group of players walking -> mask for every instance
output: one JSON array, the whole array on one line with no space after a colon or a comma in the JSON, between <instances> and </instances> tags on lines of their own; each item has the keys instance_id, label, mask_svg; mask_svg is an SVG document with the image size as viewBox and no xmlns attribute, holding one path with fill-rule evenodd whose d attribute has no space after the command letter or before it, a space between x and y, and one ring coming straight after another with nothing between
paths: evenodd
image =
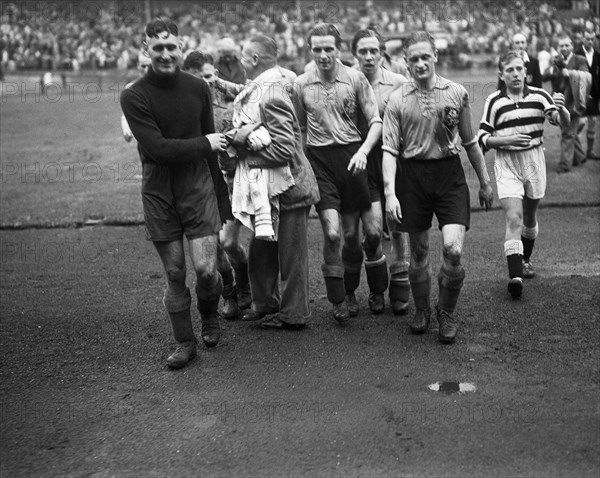
<instances>
[{"instance_id":1,"label":"group of players walking","mask_svg":"<svg viewBox=\"0 0 600 478\"><path fill-rule=\"evenodd\" d=\"M143 167L142 198L148 239L154 243L165 268L167 283L164 300L178 346L166 363L179 369L198 353L191 318L191 294L187 285L183 235L188 238L190 257L197 277L196 290L204 344L214 347L220 339L218 303L222 294L226 301L221 312L226 318L256 321L265 329L302 329L310 317L307 213L314 204L323 230L323 260L321 268L333 319L344 325L360 311L356 294L364 264L369 291L368 305L373 314L383 313L387 289L393 314L407 314L411 290L415 310L408 323L412 333L424 333L437 322L440 342L454 343L460 323L454 313L466 273L461 263L465 233L470 228L470 196L459 154L463 147L479 181L479 203L488 210L494 199L483 151L496 149L495 172L498 194L506 215L506 252L509 274L508 290L513 298L521 297L524 277L533 276L530 258L538 229L535 211L545 191L545 163L542 145L543 120L563 126L571 122L564 95L527 85L525 61L520 51L506 52L499 61L500 88L487 99L479 131L473 127L469 94L463 86L436 74L438 55L433 37L425 31L414 32L405 40L406 77L386 55L384 38L372 28L358 31L350 47L359 64L349 68L339 60L342 38L333 24L317 24L306 38L314 61L300 77L277 64L277 45L273 39L258 34L245 41L240 60L249 81L245 86L219 79L208 57L193 68L206 82L180 71L181 52L177 26L165 18L152 20L146 27L146 48L151 64L146 74L123 92L120 103L139 149ZM437 274L438 292L436 306L431 305L430 233L434 213L441 231L443 262ZM230 122L214 121L212 105L217 94L234 97ZM254 231L247 255L239 241L240 223ZM393 244L389 260L384 254L382 244L385 221Z\"/></svg>"}]
</instances>

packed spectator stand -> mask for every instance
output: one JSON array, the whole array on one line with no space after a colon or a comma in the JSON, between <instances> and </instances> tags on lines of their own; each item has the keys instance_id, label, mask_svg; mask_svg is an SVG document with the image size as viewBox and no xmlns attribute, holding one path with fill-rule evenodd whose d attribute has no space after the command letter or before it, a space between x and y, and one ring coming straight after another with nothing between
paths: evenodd
<instances>
[{"instance_id":1,"label":"packed spectator stand","mask_svg":"<svg viewBox=\"0 0 600 478\"><path fill-rule=\"evenodd\" d=\"M271 35L280 43L281 63L300 71L306 59L305 37L309 29L319 20L337 24L348 39L361 28L376 26L386 37L398 39L414 29L426 29L440 39L442 57L454 67L469 66L473 58L484 57L493 62L499 52L506 48L512 35L518 31L529 36L530 53L534 55L542 49L551 52L556 36L566 30L575 36L586 28L592 28L598 33L598 2L574 1L533 2L516 0L500 2L478 1L439 1L435 2L383 1L314 2L301 0L284 2L196 2L176 1L164 2L139 0L103 2L74 1L36 2L3 2L0 14L0 63L4 72L23 70L64 71L126 69L135 68L143 39L143 25L150 16L167 15L180 25L185 50L200 49L214 54L218 39L228 36L240 43L251 34L259 32ZM398 50L391 49L391 55L397 54Z\"/></svg>"}]
</instances>

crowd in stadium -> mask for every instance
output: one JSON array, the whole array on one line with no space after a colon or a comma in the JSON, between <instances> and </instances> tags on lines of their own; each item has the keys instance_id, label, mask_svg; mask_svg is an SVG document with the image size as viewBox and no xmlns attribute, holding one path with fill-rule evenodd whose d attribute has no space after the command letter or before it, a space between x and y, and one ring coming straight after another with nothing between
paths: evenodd
<instances>
[{"instance_id":1,"label":"crowd in stadium","mask_svg":"<svg viewBox=\"0 0 600 478\"><path fill-rule=\"evenodd\" d=\"M417 29L425 29L447 41L446 56L464 64L466 54L497 54L506 48L512 35L518 31L529 35L530 52L535 53L541 49L550 50L559 34L566 29L575 34L586 29L585 19L563 25L562 4L513 1L503 2L502 7L492 2L442 0L438 2L354 2L264 2L229 2L170 4L153 9L152 15L166 15L176 20L181 27L184 50L200 49L214 54L217 41L227 35L239 43L253 33L260 32L273 36L279 44L283 62L287 59L305 59L305 35L317 21L322 20L338 24L343 35L348 38L361 28L376 26L386 37L396 37ZM142 31L146 20L142 2L131 3L109 2L99 4L40 2L32 4L7 3L2 8L0 22L0 60L4 71L31 69L43 70L126 69L136 66L140 46L143 40ZM588 22L596 22L590 10Z\"/></svg>"}]
</instances>

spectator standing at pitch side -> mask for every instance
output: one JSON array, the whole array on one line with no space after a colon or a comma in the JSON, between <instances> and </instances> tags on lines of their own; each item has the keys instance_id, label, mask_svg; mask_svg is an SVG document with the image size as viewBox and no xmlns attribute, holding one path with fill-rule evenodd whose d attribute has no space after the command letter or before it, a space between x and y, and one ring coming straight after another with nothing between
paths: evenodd
<instances>
[{"instance_id":1,"label":"spectator standing at pitch side","mask_svg":"<svg viewBox=\"0 0 600 478\"><path fill-rule=\"evenodd\" d=\"M586 108L587 126L586 130L587 144L587 159L600 160L600 157L594 153L594 146L600 113L600 53L594 47L594 43L596 36L592 30L586 30L583 35L583 43L580 49L574 51L574 55L580 55L586 59L591 77L591 89Z\"/></svg>"},{"instance_id":2,"label":"spectator standing at pitch side","mask_svg":"<svg viewBox=\"0 0 600 478\"><path fill-rule=\"evenodd\" d=\"M214 132L210 90L205 82L179 70L181 51L177 25L169 18L156 18L148 23L145 30L145 46L152 63L147 74L121 93L121 106L136 139L143 167L142 197L147 236L153 243L162 261L167 277L167 286L163 301L170 319L177 348L167 359L167 365L173 368L184 367L196 354L196 342L191 319L191 295L186 283L186 262L183 243L183 235L187 236L190 255L196 275L196 291L202 324L202 338L206 346L215 346L221 336L217 309L222 288L221 278L216 270L217 234L222 226L209 163L217 160L213 152L225 150L226 144L224 135Z\"/></svg>"},{"instance_id":3,"label":"spectator standing at pitch side","mask_svg":"<svg viewBox=\"0 0 600 478\"><path fill-rule=\"evenodd\" d=\"M233 39L228 37L225 37L218 41L217 45L218 59L215 67L219 72L219 76L222 80L238 84L245 84L246 80L246 73L242 66L238 57L238 49ZM229 96L228 101L233 101L233 97Z\"/></svg>"},{"instance_id":4,"label":"spectator standing at pitch side","mask_svg":"<svg viewBox=\"0 0 600 478\"><path fill-rule=\"evenodd\" d=\"M249 251L249 268L254 308L244 316L244 320L262 320L258 326L267 329L302 329L311 315L309 299L308 216L310 206L318 201L319 195L315 175L302 149L302 138L300 126L291 96L295 74L277 65L277 44L272 38L259 34L252 37L244 44L241 61L249 80L248 91L240 92L234 103L234 125L238 114L251 124L261 124L268 132L272 142L267 146L259 149L247 147L245 160L250 169L260 168L265 175L272 168L290 168L295 185L278 195L279 215L276 241L260 240L255 233L251 240ZM269 177L275 182L275 175Z\"/></svg>"},{"instance_id":5,"label":"spectator standing at pitch side","mask_svg":"<svg viewBox=\"0 0 600 478\"><path fill-rule=\"evenodd\" d=\"M225 222L219 234L219 239L217 267L223 281L223 305L221 311L222 317L228 320L234 320L241 317L241 311L250 307L252 302L248 272L248 260L246 252L240 242L241 224L232 216L223 218ZM198 51L193 51L188 54L184 60L183 69L197 77L202 78L208 83L211 91L215 132L224 133L232 127L233 102L225 100L225 93L215 86L215 82L218 71L214 68L212 56ZM224 177L226 189L218 189L217 196L224 195L230 199L233 186L233 175L235 171L235 163L231 162L226 154L219 154L219 169L213 171L213 175L223 176L214 181L216 185L221 185Z\"/></svg>"},{"instance_id":6,"label":"spectator standing at pitch side","mask_svg":"<svg viewBox=\"0 0 600 478\"><path fill-rule=\"evenodd\" d=\"M383 185L381 140L372 149L367 158L367 168L371 205L371 209L361 213L364 235L363 247L366 254L365 269L370 290L369 305L372 312L378 314L384 311L384 293L388 286L387 261L382 249L383 221L382 201L384 197ZM351 49L358 62L358 68L366 77L373 89L377 102L380 117L383 117L385 107L392 92L409 80L405 76L391 72L381 66L382 49L385 42L382 36L374 29L364 29L356 33L351 43ZM393 314L401 314L407 311L410 292L410 286L408 280L408 262L405 257L405 245L408 246L408 234L395 230L392 223L392 250L393 258L390 271L389 293ZM369 129L364 117L359 113L359 128L364 140Z\"/></svg>"},{"instance_id":7,"label":"spectator standing at pitch side","mask_svg":"<svg viewBox=\"0 0 600 478\"><path fill-rule=\"evenodd\" d=\"M486 99L478 137L483 150L496 149L495 162L495 172L498 194L506 219L504 250L507 259L509 276L508 291L514 299L522 296L523 278L532 278L535 274L530 260L538 231L537 208L545 193L546 183L546 168L543 147L543 123L546 118L562 127L566 127L571 118L564 104L564 95L556 92L552 98L544 89L528 86L525 81L527 69L519 51L509 51L501 56L499 63L499 74L503 86Z\"/></svg>"},{"instance_id":8,"label":"spectator standing at pitch side","mask_svg":"<svg viewBox=\"0 0 600 478\"><path fill-rule=\"evenodd\" d=\"M433 37L428 32L419 31L411 34L405 43L407 64L413 79L391 94L384 116L383 147L383 172L388 220L398 222L400 230L409 233L411 254L409 276L416 312L409 324L412 333L422 333L427 330L431 316L430 299L429 240L432 215L436 214L442 234L443 246L443 263L438 275L439 297L436 308L439 327L439 340L444 343L453 343L460 324L453 313L466 275L461 261L465 232L470 227L470 205L469 192L459 155L461 141L480 182L479 200L488 210L493 200L492 191L482 152L477 143L477 136L471 122L471 113L468 94L463 86L436 75L435 66L438 56ZM397 168L398 157L401 167Z\"/></svg>"},{"instance_id":9,"label":"spectator standing at pitch side","mask_svg":"<svg viewBox=\"0 0 600 478\"><path fill-rule=\"evenodd\" d=\"M542 74L540 70L540 64L537 58L533 58L528 55L527 48L528 47L527 38L523 33L517 33L513 35L511 43L512 49L519 52L522 56L526 67L526 85L542 88ZM502 79L499 77L498 86L499 90L502 86Z\"/></svg>"},{"instance_id":10,"label":"spectator standing at pitch side","mask_svg":"<svg viewBox=\"0 0 600 478\"><path fill-rule=\"evenodd\" d=\"M150 59L147 54L141 52L138 56L138 63L137 68L139 72L139 77L143 77L149 67L151 63ZM133 138L133 134L128 124L124 114L121 114L121 127L123 136L126 142L130 142ZM124 88L129 88L133 84L135 80L128 83Z\"/></svg>"},{"instance_id":11,"label":"spectator standing at pitch side","mask_svg":"<svg viewBox=\"0 0 600 478\"><path fill-rule=\"evenodd\" d=\"M359 284L363 258L358 229L360 213L371 209L367 172L367 157L381 136L381 120L373 90L366 78L361 72L341 64L338 60L341 37L335 25L322 23L315 26L309 33L307 40L312 52L316 67L299 76L296 83L297 105L300 122L306 132L306 154L316 175L321 199L316 205L324 235L322 272L324 277L328 299L333 305L333 317L340 323L346 323L349 316L357 316L359 307L354 293ZM358 122L359 109L364 116L368 129L366 139L362 142ZM343 233L344 242L340 259L340 247Z\"/></svg>"},{"instance_id":12,"label":"spectator standing at pitch side","mask_svg":"<svg viewBox=\"0 0 600 478\"><path fill-rule=\"evenodd\" d=\"M553 93L563 93L565 97L565 105L570 114L570 123L561 127L561 150L560 161L556 171L559 174L569 172L572 166L579 166L586 162L587 158L580 141L579 136L585 124L580 119L585 114L587 99L587 93L584 83L588 82L587 92L591 83L591 78L587 64L586 58L573 53L573 44L571 39L568 35L564 35L559 38L559 54L553 60L552 72L543 76L544 80L551 80Z\"/></svg>"}]
</instances>

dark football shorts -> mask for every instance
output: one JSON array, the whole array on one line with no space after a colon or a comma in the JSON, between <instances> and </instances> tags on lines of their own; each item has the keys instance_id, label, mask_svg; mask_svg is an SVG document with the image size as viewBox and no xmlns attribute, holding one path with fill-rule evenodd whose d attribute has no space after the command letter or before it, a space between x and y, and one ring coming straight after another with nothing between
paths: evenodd
<instances>
[{"instance_id":1,"label":"dark football shorts","mask_svg":"<svg viewBox=\"0 0 600 478\"><path fill-rule=\"evenodd\" d=\"M189 240L208 236L218 233L222 224L210 170L205 160L195 163L189 163L179 166L166 166L148 162L143 163L142 198L147 239L154 242L173 241L181 239L184 234Z\"/></svg>"},{"instance_id":2,"label":"dark football shorts","mask_svg":"<svg viewBox=\"0 0 600 478\"><path fill-rule=\"evenodd\" d=\"M398 229L404 232L419 232L427 230L431 227L433 214L437 217L440 229L447 224L462 224L468 230L470 226L470 197L460 157L457 155L446 158L433 160L401 160L401 171L396 177L396 194L400 202L402 213L402 220Z\"/></svg>"},{"instance_id":3,"label":"dark football shorts","mask_svg":"<svg viewBox=\"0 0 600 478\"><path fill-rule=\"evenodd\" d=\"M368 182L368 176L366 170L356 176L347 170L350 160L360 147L360 143L352 143L348 145L341 145L317 147L307 147L307 156L316 176L321 199L315 206L317 212L329 209L333 209L343 214L353 213L370 209L371 205Z\"/></svg>"},{"instance_id":4,"label":"dark football shorts","mask_svg":"<svg viewBox=\"0 0 600 478\"><path fill-rule=\"evenodd\" d=\"M373 148L373 149L368 156L367 168L370 197L371 202L381 202L384 198L384 189L382 167L382 162L383 152L381 148L382 144L378 142Z\"/></svg>"}]
</instances>

